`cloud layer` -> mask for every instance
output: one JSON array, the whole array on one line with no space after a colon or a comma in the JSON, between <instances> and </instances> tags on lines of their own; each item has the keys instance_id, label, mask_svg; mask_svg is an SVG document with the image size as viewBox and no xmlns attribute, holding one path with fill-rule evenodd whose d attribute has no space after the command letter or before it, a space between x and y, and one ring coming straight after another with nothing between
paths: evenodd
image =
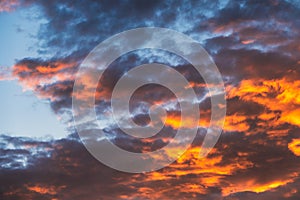
<instances>
[{"instance_id":1,"label":"cloud layer","mask_svg":"<svg viewBox=\"0 0 300 200\"><path fill-rule=\"evenodd\" d=\"M62 117L64 122L72 122L71 108L73 84L78 67L86 55L100 42L112 35L128 29L145 26L155 26L171 28L184 33L199 41L211 55L219 68L225 83L227 94L227 114L223 134L214 149L206 158L198 159L198 153L210 119L211 112L210 96L203 80L185 60L167 52L147 50L132 52L116 60L109 68L99 82L96 94L96 109L99 119L111 112L109 99L114 86L120 77L135 66L145 63L154 62L166 64L182 73L190 82L189 88L196 90L201 109L198 135L190 149L178 160L168 167L155 172L140 174L128 174L119 172L102 165L89 154L80 141L75 130L70 127L70 137L61 140L51 141L41 141L31 138L15 138L5 135L1 135L0 146L0 195L5 199L27 198L32 199L200 199L300 199L299 186L299 163L300 99L298 89L300 85L299 23L300 9L294 2L271 0L267 1L163 1L52 1L20 2L19 10L25 5L35 6L41 10L46 20L40 27L38 36L39 42L39 58L20 58L10 70L1 70L0 79L8 80L8 73L26 90L32 90L40 98L49 100L52 110ZM131 109L135 122L144 125L149 123L149 106L162 104L168 111L165 128L157 135L151 138L138 140L125 134L111 122L104 123L107 135L111 141L122 148L136 152L145 152L161 148L171 140L180 125L180 109L174 95L168 89L155 85L149 85L138 89L131 100ZM17 3L10 4L1 0L0 11L11 11ZM190 118L182 124L188 128ZM90 94L82 93L83 98Z\"/></svg>"}]
</instances>

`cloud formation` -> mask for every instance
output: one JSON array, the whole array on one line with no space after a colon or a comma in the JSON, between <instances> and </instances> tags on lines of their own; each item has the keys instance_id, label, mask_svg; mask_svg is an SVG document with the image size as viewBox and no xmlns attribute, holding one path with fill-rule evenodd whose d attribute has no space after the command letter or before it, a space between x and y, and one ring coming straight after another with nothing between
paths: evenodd
<instances>
[{"instance_id":1,"label":"cloud formation","mask_svg":"<svg viewBox=\"0 0 300 200\"><path fill-rule=\"evenodd\" d=\"M206 85L203 80L186 61L169 53L149 50L132 52L116 60L108 69L99 83L96 94L96 110L99 118L103 118L110 113L110 98L112 90L120 77L135 66L146 63L155 62L166 64L182 73L191 82L187 87L196 90L201 109L198 135L189 150L178 160L168 167L155 172L140 174L129 174L118 172L103 165L94 159L86 150L73 128L68 138L52 141L41 141L31 138L15 138L2 135L0 143L0 178L1 182L0 195L5 199L26 198L31 199L196 199L300 199L299 162L300 99L298 91L300 87L299 20L300 8L291 1L268 1L127 1L38 1L30 3L43 11L46 22L39 27L39 58L20 58L11 69L12 77L18 80L25 90L33 90L38 97L49 100L54 111L70 123L71 100L74 81L78 67L86 55L100 42L112 35L131 28L146 26L155 26L171 28L184 33L199 41L212 56L223 75L227 93L227 116L223 133L218 143L208 157L201 159L197 158L211 116L210 99ZM173 94L165 88L155 85L148 85L136 90L131 102L131 110L135 122L144 125L149 123L149 106L161 104L169 111L164 129L155 137L139 140L126 135L112 123L105 123L105 131L112 142L124 149L136 152L145 152L161 148L171 140L181 123L179 106ZM18 3L1 1L0 11L10 11ZM10 70L3 69L0 74L5 81L9 76ZM185 119L182 126L189 127L191 119ZM90 79L84 79L84 85L89 87ZM177 149L171 149L168 154L175 154ZM82 99L92 95L82 93ZM20 9L24 3L28 6L29 2L21 2ZM95 131L90 127L89 131Z\"/></svg>"},{"instance_id":2,"label":"cloud formation","mask_svg":"<svg viewBox=\"0 0 300 200\"><path fill-rule=\"evenodd\" d=\"M0 12L8 12L12 11L18 6L19 6L20 3L19 0L1 0L0 3Z\"/></svg>"}]
</instances>

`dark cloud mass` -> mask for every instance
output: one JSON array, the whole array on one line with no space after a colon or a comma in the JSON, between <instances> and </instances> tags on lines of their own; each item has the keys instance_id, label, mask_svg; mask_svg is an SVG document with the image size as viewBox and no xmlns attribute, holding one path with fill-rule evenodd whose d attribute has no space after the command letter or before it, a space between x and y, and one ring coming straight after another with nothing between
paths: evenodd
<instances>
[{"instance_id":1,"label":"dark cloud mass","mask_svg":"<svg viewBox=\"0 0 300 200\"><path fill-rule=\"evenodd\" d=\"M153 26L170 28L186 34L200 42L213 58L223 77L227 94L227 115L222 136L212 151L206 158L198 159L198 153L210 119L210 98L204 81L184 59L170 53L159 50L140 50L124 55L112 63L98 84L96 95L96 109L99 119L111 111L110 98L114 86L120 77L135 66L151 62L166 64L183 74L189 81L189 86L195 90L200 104L201 116L198 134L193 144L188 151L170 166L155 172L136 174L123 173L105 166L93 158L83 146L74 128L70 127L70 136L60 140L24 138L0 135L0 199L47 199L51 200L70 199L192 199L232 200L247 199L277 200L286 199L293 200L300 199L300 146L300 97L299 93L300 83L300 8L297 1L280 0L252 1L148 1L144 0L124 1L81 1L77 0L49 1L0 1L0 12L9 12L27 6L34 6L41 10L41 18L46 20L40 25L37 37L39 41L38 49L39 56L32 58L19 58L10 71L4 68L0 72L0 80L16 78L23 89L33 91L39 98L48 100L53 111L67 124L72 123L72 92L77 70L81 62L95 46L107 38L122 31L134 28ZM152 151L165 146L174 135L180 123L180 109L173 93L166 88L152 84L138 89L131 100L131 111L137 124L146 125L149 121L149 106L163 103L167 110L168 116L164 129L156 136L140 140L132 138L124 133L114 124L108 123L105 132L112 142L124 149L136 152ZM190 118L183 122L188 127Z\"/></svg>"}]
</instances>

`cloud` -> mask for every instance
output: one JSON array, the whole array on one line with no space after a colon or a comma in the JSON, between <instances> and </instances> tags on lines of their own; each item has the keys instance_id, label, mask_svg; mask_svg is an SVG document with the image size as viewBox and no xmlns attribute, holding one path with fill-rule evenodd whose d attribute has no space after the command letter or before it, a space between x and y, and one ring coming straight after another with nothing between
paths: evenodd
<instances>
[{"instance_id":1,"label":"cloud","mask_svg":"<svg viewBox=\"0 0 300 200\"><path fill-rule=\"evenodd\" d=\"M0 66L0 81L5 81L12 80L15 78L12 76L11 69L10 67L9 67Z\"/></svg>"},{"instance_id":2,"label":"cloud","mask_svg":"<svg viewBox=\"0 0 300 200\"><path fill-rule=\"evenodd\" d=\"M48 187L50 186L43 187L43 186L36 185L34 186L27 186L27 188L30 192L31 191L38 193L42 195L48 194L49 195L53 195L57 194L57 191L61 189L59 188L54 187L56 186L52 186Z\"/></svg>"},{"instance_id":3,"label":"cloud","mask_svg":"<svg viewBox=\"0 0 300 200\"><path fill-rule=\"evenodd\" d=\"M117 198L124 199L128 198L133 199L140 198L145 199L172 198L178 196L189 198L211 198L215 197L222 198L236 197L254 193L261 196L267 196L275 193L282 199L290 195L294 196L299 193L294 191L299 183L298 176L300 163L296 156L285 146L277 145L275 140L269 140L266 135L254 135L246 137L244 133L234 133L221 136L220 141L207 158L198 159L199 144L195 143L189 150L174 163L167 167L158 171L142 174L131 174L119 172L103 165L92 157L87 151L75 135L66 139L42 142L28 138L15 138L7 136L2 136L2 142L1 151L11 151L8 156L2 157L1 164L1 180L6 180L2 184L2 197L6 199L17 198L21 196L36 199L49 198L80 199L85 198L90 199L96 197L110 199ZM7 168L3 167L6 163L20 162L20 157L26 156L30 164ZM289 138L285 135L281 140L288 142ZM257 144L258 139L262 139L263 143ZM137 147L144 144L136 143ZM22 153L26 149L26 154ZM153 195L152 191L156 191Z\"/></svg>"},{"instance_id":4,"label":"cloud","mask_svg":"<svg viewBox=\"0 0 300 200\"><path fill-rule=\"evenodd\" d=\"M289 150L293 152L296 156L300 156L300 147L299 149L300 140L298 139L293 139L292 142L291 141L288 145Z\"/></svg>"},{"instance_id":5,"label":"cloud","mask_svg":"<svg viewBox=\"0 0 300 200\"><path fill-rule=\"evenodd\" d=\"M66 109L70 108L71 104L71 96L73 88L75 73L76 73L78 64L75 62L68 60L61 60L45 61L38 59L25 58L16 63L12 68L12 75L22 86L24 91L28 90L32 90L39 98L49 100L51 106L55 113L59 114L65 113Z\"/></svg>"},{"instance_id":6,"label":"cloud","mask_svg":"<svg viewBox=\"0 0 300 200\"><path fill-rule=\"evenodd\" d=\"M13 66L12 72L14 76L18 78L18 80L23 86L25 90L34 90L38 87L54 83L61 81L72 80L76 71L76 63L73 63L61 61L44 61L37 59L24 58L26 59L21 60Z\"/></svg>"},{"instance_id":7,"label":"cloud","mask_svg":"<svg viewBox=\"0 0 300 200\"><path fill-rule=\"evenodd\" d=\"M261 119L275 119L274 123L289 123L293 125L300 126L299 119L300 110L299 109L300 101L300 97L297 91L300 86L300 82L297 80L289 80L286 78L282 79L266 80L261 79L259 80L243 80L239 86L234 88L229 89L228 98L238 97L240 100L254 102L259 104L265 107L269 112L265 112L258 116ZM276 113L276 111L281 113L278 116Z\"/></svg>"},{"instance_id":8,"label":"cloud","mask_svg":"<svg viewBox=\"0 0 300 200\"><path fill-rule=\"evenodd\" d=\"M20 3L19 0L1 0L0 3L0 12L10 12L14 10Z\"/></svg>"},{"instance_id":9,"label":"cloud","mask_svg":"<svg viewBox=\"0 0 300 200\"><path fill-rule=\"evenodd\" d=\"M98 84L96 108L98 116L104 117L110 110L110 96L114 86L121 76L136 65L151 62L165 63L182 73L191 83L186 88L192 88L198 92L201 113L199 123L201 127L195 140L190 149L177 161L168 167L155 172L140 174L127 174L113 170L96 161L86 150L74 132L68 138L52 141L40 141L29 138L15 138L8 136L1 136L0 149L3 153L0 160L1 168L0 178L1 182L0 193L5 199L25 198L30 199L164 199L186 198L195 199L294 199L299 197L299 157L298 140L300 110L299 83L299 22L294 18L299 18L299 7L293 5L288 1L213 1L208 3L204 1L195 2L189 1L132 1L128 2L110 1L38 1L32 4L41 9L46 21L39 27L39 56L35 58L20 58L10 70L2 68L0 77L6 80L11 77L16 78L25 90L33 90L38 97L49 100L52 108L57 114L70 116L73 85L78 66L95 45L112 35L131 28L146 26L157 26L171 28L189 35L202 43L215 60L224 78L227 94L227 116L223 133L218 143L208 156L200 161L197 156L210 118L210 98L203 80L186 62L176 56L165 53L146 50L127 54L113 63ZM140 140L130 137L111 124L106 122L106 132L113 143L124 149L136 152L151 151L162 147L170 141L180 124L180 115L179 108L173 94L164 88L152 85L148 85L136 91L131 108L137 123L144 124L149 122L148 107L152 104L163 104L169 111L166 126L156 137ZM91 81L86 77L81 85L89 89ZM192 119L185 119L182 124L188 128ZM84 91L81 95L81 99L92 96ZM166 152L171 155L177 152L179 147ZM15 5L6 3L8 6L5 11L10 11Z\"/></svg>"}]
</instances>

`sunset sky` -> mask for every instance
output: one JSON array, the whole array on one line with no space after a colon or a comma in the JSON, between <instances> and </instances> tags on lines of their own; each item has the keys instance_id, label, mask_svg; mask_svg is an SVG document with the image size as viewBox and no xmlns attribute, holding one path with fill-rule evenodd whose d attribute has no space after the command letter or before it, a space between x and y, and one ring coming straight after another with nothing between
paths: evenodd
<instances>
[{"instance_id":1,"label":"sunset sky","mask_svg":"<svg viewBox=\"0 0 300 200\"><path fill-rule=\"evenodd\" d=\"M55 200L126 199L169 199L250 200L254 199L265 200L300 200L300 2L290 0L254 0L231 1L227 0L197 1L152 1L140 0L122 1L36 0L0 0L0 96L0 199L6 200L27 199ZM99 82L97 89L95 110L100 120L110 111L110 99L113 89L120 77L136 66L147 63L158 63L165 64L183 74L197 95L200 111L199 129L195 140L188 150L174 163L158 171L132 174L118 171L108 167L97 160L88 152L79 137L73 122L72 105L72 94L75 77L81 63L94 47L111 36L123 31L141 27L160 27L172 29L185 34L199 42L210 55L216 64L222 76L226 90L227 112L222 134L213 150L204 158L198 158L200 148L208 126L211 114L211 98L204 80L186 60L169 52L149 49L134 51L122 56L111 64ZM149 105L162 105L168 110L165 126L157 136L145 139L138 139L127 135L119 128L109 122L103 124L107 138L114 144L128 151L137 152L148 152L162 148L171 141L180 126L180 109L172 92L166 88L158 85L150 84L139 88L132 97L130 107L135 122L143 126L149 123ZM184 127L189 128L192 118L181 121ZM166 153L173 154L176 150Z\"/></svg>"}]
</instances>

